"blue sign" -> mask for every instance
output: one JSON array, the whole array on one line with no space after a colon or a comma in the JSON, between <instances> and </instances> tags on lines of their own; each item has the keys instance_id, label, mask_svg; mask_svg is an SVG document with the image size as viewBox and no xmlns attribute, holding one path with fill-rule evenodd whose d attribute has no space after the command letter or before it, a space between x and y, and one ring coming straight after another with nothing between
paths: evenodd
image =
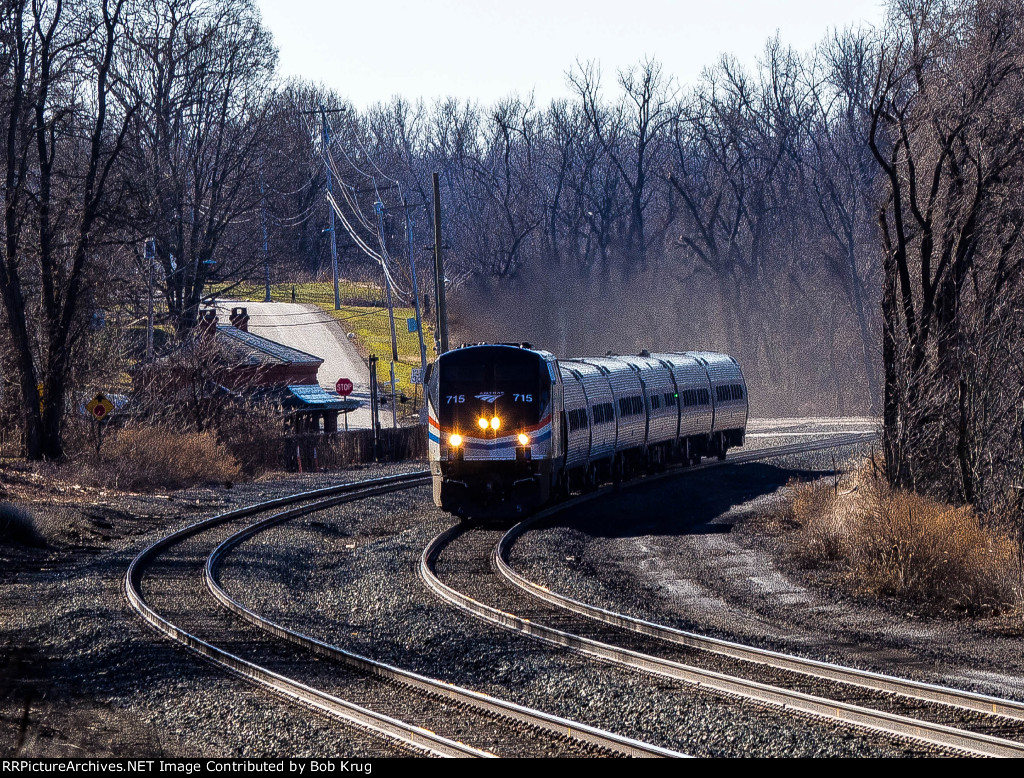
<instances>
[{"instance_id":1,"label":"blue sign","mask_svg":"<svg viewBox=\"0 0 1024 778\"><path fill-rule=\"evenodd\" d=\"M417 332L418 328L417 325L417 321L415 317L407 318L407 322L408 332L411 333Z\"/></svg>"}]
</instances>

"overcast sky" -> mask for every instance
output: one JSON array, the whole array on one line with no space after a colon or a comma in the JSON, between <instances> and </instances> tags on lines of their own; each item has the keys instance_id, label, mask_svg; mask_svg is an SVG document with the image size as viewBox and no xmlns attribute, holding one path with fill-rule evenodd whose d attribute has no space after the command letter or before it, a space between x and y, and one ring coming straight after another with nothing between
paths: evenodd
<instances>
[{"instance_id":1,"label":"overcast sky","mask_svg":"<svg viewBox=\"0 0 1024 778\"><path fill-rule=\"evenodd\" d=\"M283 76L299 76L331 87L361 108L399 94L410 99L454 96L487 104L512 93L534 93L539 105L568 94L564 73L578 60L597 60L601 65L605 84L613 85L615 71L649 57L659 60L667 72L686 84L694 83L703 68L714 63L724 53L730 53L752 67L769 37L778 32L784 43L809 51L831 28L881 24L884 12L881 0L850 0L840 3L805 0L705 0L701 2L661 0L521 0L504 4L450 0L393 0L379 3L314 0L257 0L280 51L280 71Z\"/></svg>"}]
</instances>

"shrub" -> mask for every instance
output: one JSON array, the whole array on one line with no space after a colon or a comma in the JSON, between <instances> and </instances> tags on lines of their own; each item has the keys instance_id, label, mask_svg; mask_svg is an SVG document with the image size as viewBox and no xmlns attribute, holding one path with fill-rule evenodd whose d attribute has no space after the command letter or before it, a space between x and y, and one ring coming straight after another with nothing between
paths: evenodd
<instances>
[{"instance_id":1,"label":"shrub","mask_svg":"<svg viewBox=\"0 0 1024 778\"><path fill-rule=\"evenodd\" d=\"M983 525L976 511L969 506L953 507L910 492L892 490L878 481L868 495L860 517L861 523L856 551L856 565L864 590L881 595L892 595L968 611L993 610L1014 600L1015 548L1011 538Z\"/></svg>"},{"instance_id":2,"label":"shrub","mask_svg":"<svg viewBox=\"0 0 1024 778\"><path fill-rule=\"evenodd\" d=\"M7 502L0 502L0 543L42 547L46 544L36 527L32 515L25 509Z\"/></svg>"},{"instance_id":3,"label":"shrub","mask_svg":"<svg viewBox=\"0 0 1024 778\"><path fill-rule=\"evenodd\" d=\"M218 426L219 438L245 475L249 477L257 476L267 471L280 469L283 463L281 442L284 436L284 424L281 416L266 404L253 404L231 409L230 413L223 414Z\"/></svg>"},{"instance_id":4,"label":"shrub","mask_svg":"<svg viewBox=\"0 0 1024 778\"><path fill-rule=\"evenodd\" d=\"M865 469L840 487L829 483L792 484L791 518L800 528L796 543L798 559L809 567L831 561L841 563L855 590L875 596L891 596L936 607L972 612L993 611L1015 603L1018 568L1012 536L986 524L971 506L953 507L907 491L894 490L871 470Z\"/></svg>"},{"instance_id":5,"label":"shrub","mask_svg":"<svg viewBox=\"0 0 1024 778\"><path fill-rule=\"evenodd\" d=\"M105 476L107 481L118 487L132 489L159 488L179 488L199 483L233 480L239 476L239 464L223 445L218 442L215 435L209 432L197 433L171 431L161 427L140 427L120 430L115 438L106 443L103 450Z\"/></svg>"},{"instance_id":6,"label":"shrub","mask_svg":"<svg viewBox=\"0 0 1024 778\"><path fill-rule=\"evenodd\" d=\"M848 523L839 513L839 502L836 497L836 491L831 484L819 483L798 483L791 483L792 501L790 510L792 521L801 528L803 541L798 547L797 558L809 565L840 560L846 556L850 542Z\"/></svg>"}]
</instances>

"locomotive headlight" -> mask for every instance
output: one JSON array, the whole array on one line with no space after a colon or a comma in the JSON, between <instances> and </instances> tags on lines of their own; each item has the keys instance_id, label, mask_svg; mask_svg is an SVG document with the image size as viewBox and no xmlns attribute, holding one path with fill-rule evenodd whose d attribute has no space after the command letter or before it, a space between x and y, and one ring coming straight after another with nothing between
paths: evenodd
<instances>
[{"instance_id":1,"label":"locomotive headlight","mask_svg":"<svg viewBox=\"0 0 1024 778\"><path fill-rule=\"evenodd\" d=\"M463 440L462 436L456 433L449 436L449 444L454 447L458 447L462 444Z\"/></svg>"},{"instance_id":2,"label":"locomotive headlight","mask_svg":"<svg viewBox=\"0 0 1024 778\"><path fill-rule=\"evenodd\" d=\"M490 425L493 430L498 430L500 426L500 419L495 416L490 421Z\"/></svg>"},{"instance_id":3,"label":"locomotive headlight","mask_svg":"<svg viewBox=\"0 0 1024 778\"><path fill-rule=\"evenodd\" d=\"M481 429L485 431L488 427L488 420L482 417L478 419L478 424Z\"/></svg>"},{"instance_id":4,"label":"locomotive headlight","mask_svg":"<svg viewBox=\"0 0 1024 778\"><path fill-rule=\"evenodd\" d=\"M524 446L529 445L530 441L529 436L523 433L519 433L517 438L519 445Z\"/></svg>"}]
</instances>

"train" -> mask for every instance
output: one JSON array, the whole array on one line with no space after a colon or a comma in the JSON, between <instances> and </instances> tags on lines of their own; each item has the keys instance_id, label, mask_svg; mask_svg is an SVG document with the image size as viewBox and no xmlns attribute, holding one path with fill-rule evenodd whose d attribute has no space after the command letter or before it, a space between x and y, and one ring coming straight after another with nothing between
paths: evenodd
<instances>
[{"instance_id":1,"label":"train","mask_svg":"<svg viewBox=\"0 0 1024 778\"><path fill-rule=\"evenodd\" d=\"M435 505L463 519L519 517L533 512L557 498L674 463L692 464L709 455L724 459L729 448L743 446L749 409L746 384L738 361L726 354L711 352L654 353L563 359L528 344L468 344L441 354L424 377L428 422L428 453Z\"/></svg>"}]
</instances>

